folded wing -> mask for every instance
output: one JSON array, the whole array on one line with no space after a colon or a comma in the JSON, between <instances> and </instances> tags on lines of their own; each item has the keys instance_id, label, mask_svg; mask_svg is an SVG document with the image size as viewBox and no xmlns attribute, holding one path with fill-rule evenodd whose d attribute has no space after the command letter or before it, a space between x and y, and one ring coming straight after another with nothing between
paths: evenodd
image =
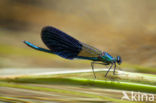
<instances>
[{"instance_id":1,"label":"folded wing","mask_svg":"<svg viewBox=\"0 0 156 103\"><path fill-rule=\"evenodd\" d=\"M98 57L102 52L99 50L95 48L84 43L79 42L79 41L63 32L53 27L49 26L42 28L41 37L42 39L45 44L53 53L58 55L64 58L69 59L79 58L88 57Z\"/></svg>"},{"instance_id":2,"label":"folded wing","mask_svg":"<svg viewBox=\"0 0 156 103\"><path fill-rule=\"evenodd\" d=\"M77 40L63 32L53 27L49 26L48 27L44 27L42 30L41 35L41 37L46 46L54 53L64 58L71 59L75 58L78 54L80 51L82 47L82 44Z\"/></svg>"}]
</instances>

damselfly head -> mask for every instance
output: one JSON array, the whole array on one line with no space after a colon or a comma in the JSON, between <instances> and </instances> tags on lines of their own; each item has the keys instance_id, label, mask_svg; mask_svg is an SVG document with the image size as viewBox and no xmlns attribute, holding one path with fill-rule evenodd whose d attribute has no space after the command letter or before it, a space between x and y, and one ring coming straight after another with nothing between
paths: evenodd
<instances>
[{"instance_id":1,"label":"damselfly head","mask_svg":"<svg viewBox=\"0 0 156 103\"><path fill-rule=\"evenodd\" d=\"M122 62L122 60L120 56L117 56L117 63L120 65Z\"/></svg>"}]
</instances>

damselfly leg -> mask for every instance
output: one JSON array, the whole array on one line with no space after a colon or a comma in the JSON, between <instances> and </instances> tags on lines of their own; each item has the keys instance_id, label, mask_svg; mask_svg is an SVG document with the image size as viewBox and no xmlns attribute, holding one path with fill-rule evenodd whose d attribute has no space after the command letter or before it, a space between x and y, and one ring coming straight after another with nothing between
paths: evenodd
<instances>
[{"instance_id":1,"label":"damselfly leg","mask_svg":"<svg viewBox=\"0 0 156 103\"><path fill-rule=\"evenodd\" d=\"M99 64L108 65L104 63L99 63L94 61L92 62L91 63L92 70L93 72L95 80L96 78L96 77L94 69L94 64ZM106 78L107 76L107 75L110 70L114 64L115 63L112 63L105 75ZM115 65L113 74L115 74L116 64Z\"/></svg>"},{"instance_id":2,"label":"damselfly leg","mask_svg":"<svg viewBox=\"0 0 156 103\"><path fill-rule=\"evenodd\" d=\"M92 69L95 79L96 79L96 76L94 70L94 64L101 64L107 66L105 65L109 65L105 63L101 63L93 61L92 63L91 61L91 65Z\"/></svg>"},{"instance_id":3,"label":"damselfly leg","mask_svg":"<svg viewBox=\"0 0 156 103\"><path fill-rule=\"evenodd\" d=\"M110 67L106 73L105 76L106 78L108 73L112 67L114 63L112 63Z\"/></svg>"},{"instance_id":4,"label":"damselfly leg","mask_svg":"<svg viewBox=\"0 0 156 103\"><path fill-rule=\"evenodd\" d=\"M113 75L118 75L115 73L116 67L116 63L114 63L114 68Z\"/></svg>"},{"instance_id":5,"label":"damselfly leg","mask_svg":"<svg viewBox=\"0 0 156 103\"><path fill-rule=\"evenodd\" d=\"M93 61L92 63L91 61L92 72L93 70L94 77L96 80L96 76L94 71L94 67L95 61Z\"/></svg>"}]
</instances>

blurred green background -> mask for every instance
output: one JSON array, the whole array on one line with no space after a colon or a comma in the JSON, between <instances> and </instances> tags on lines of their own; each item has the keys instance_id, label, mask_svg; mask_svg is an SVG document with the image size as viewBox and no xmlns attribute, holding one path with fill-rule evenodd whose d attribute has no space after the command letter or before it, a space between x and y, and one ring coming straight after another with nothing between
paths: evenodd
<instances>
[{"instance_id":1,"label":"blurred green background","mask_svg":"<svg viewBox=\"0 0 156 103\"><path fill-rule=\"evenodd\" d=\"M139 65L147 67L156 67L156 1L154 0L102 0L38 0L0 0L0 61L0 68L9 67L17 67L21 68L28 67L57 67L61 68L65 67L78 68L90 68L90 61L78 60L73 61L64 59L58 56L36 51L26 46L22 41L27 40L39 46L46 48L42 41L41 42L40 33L42 27L49 25L53 26L65 32L81 41L96 47L101 50L108 52L113 56L120 55L125 63Z\"/></svg>"}]
</instances>

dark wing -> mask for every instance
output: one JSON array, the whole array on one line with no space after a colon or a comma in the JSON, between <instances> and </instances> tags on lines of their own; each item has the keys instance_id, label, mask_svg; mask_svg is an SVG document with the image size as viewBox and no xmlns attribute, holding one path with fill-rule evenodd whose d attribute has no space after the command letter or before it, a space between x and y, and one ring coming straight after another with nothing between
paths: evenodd
<instances>
[{"instance_id":1,"label":"dark wing","mask_svg":"<svg viewBox=\"0 0 156 103\"><path fill-rule=\"evenodd\" d=\"M99 50L93 47L86 44L80 42L72 37L61 31L53 27L50 26L42 28L41 37L46 46L55 54L56 54L64 58L71 59L81 57L98 57L102 52Z\"/></svg>"},{"instance_id":2,"label":"dark wing","mask_svg":"<svg viewBox=\"0 0 156 103\"><path fill-rule=\"evenodd\" d=\"M64 58L71 59L75 58L78 54L80 51L82 47L82 44L77 40L63 32L53 27L49 26L43 28L41 33L41 37L46 46L54 53Z\"/></svg>"}]
</instances>

